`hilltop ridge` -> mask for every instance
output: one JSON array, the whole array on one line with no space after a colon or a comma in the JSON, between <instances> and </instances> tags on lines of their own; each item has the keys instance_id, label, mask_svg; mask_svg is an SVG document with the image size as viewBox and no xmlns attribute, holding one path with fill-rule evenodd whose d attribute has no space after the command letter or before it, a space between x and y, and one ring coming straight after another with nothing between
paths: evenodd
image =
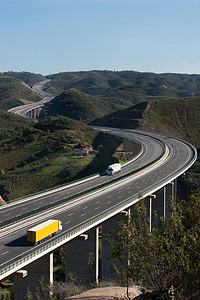
<instances>
[{"instance_id":1,"label":"hilltop ridge","mask_svg":"<svg viewBox=\"0 0 200 300\"><path fill-rule=\"evenodd\" d=\"M114 111L118 111L123 109L131 105L131 103L127 101L119 99L109 99L109 101L105 98L99 98L85 93L73 88L68 89L68 90L61 93L48 103L46 103L40 117L42 117L45 115L56 115L58 114L66 116L73 119L80 120L87 123L99 117L103 117L103 116L113 112Z\"/></svg>"},{"instance_id":2,"label":"hilltop ridge","mask_svg":"<svg viewBox=\"0 0 200 300\"><path fill-rule=\"evenodd\" d=\"M130 71L104 71L94 70L92 71L70 72L65 72L46 76L52 80L44 87L47 89L56 94L60 94L61 92L70 88L74 88L81 91L94 96L110 98L113 97L123 99L132 103L133 105L143 101L162 98L177 97L181 97L200 96L200 75L194 74L191 75L185 74L165 73L161 74L142 72Z\"/></svg>"},{"instance_id":3,"label":"hilltop ridge","mask_svg":"<svg viewBox=\"0 0 200 300\"><path fill-rule=\"evenodd\" d=\"M8 110L8 109L24 104L41 100L41 97L40 97L33 92L30 87L37 82L44 80L44 77L41 75L37 75L32 73L26 72L7 72L3 73L0 73L0 109Z\"/></svg>"}]
</instances>

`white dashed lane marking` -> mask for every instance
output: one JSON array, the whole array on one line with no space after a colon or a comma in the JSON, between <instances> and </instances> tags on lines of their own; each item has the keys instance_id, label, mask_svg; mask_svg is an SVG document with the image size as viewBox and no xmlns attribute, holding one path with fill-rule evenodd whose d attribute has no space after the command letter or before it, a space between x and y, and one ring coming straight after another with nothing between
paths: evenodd
<instances>
[{"instance_id":1,"label":"white dashed lane marking","mask_svg":"<svg viewBox=\"0 0 200 300\"><path fill-rule=\"evenodd\" d=\"M6 254L10 252L8 251L5 252L0 255L2 256Z\"/></svg>"}]
</instances>

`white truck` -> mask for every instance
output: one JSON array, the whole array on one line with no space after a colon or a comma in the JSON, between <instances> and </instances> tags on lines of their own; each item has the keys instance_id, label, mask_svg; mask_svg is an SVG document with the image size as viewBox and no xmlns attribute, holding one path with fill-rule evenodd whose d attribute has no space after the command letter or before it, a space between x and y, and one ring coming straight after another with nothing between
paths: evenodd
<instances>
[{"instance_id":1,"label":"white truck","mask_svg":"<svg viewBox=\"0 0 200 300\"><path fill-rule=\"evenodd\" d=\"M119 163L115 163L111 165L110 165L107 170L107 174L109 175L113 175L121 171L121 164Z\"/></svg>"}]
</instances>

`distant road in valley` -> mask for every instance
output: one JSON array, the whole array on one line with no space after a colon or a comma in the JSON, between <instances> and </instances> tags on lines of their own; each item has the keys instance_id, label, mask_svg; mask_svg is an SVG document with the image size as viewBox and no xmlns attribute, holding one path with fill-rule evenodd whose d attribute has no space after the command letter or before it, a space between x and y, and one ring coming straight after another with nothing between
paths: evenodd
<instances>
[{"instance_id":1,"label":"distant road in valley","mask_svg":"<svg viewBox=\"0 0 200 300\"><path fill-rule=\"evenodd\" d=\"M128 208L141 199L139 195L146 197L165 186L186 171L195 162L197 155L196 149L188 143L182 140L162 134L137 130L95 127L96 129L108 134L117 135L125 139L136 141L140 144L141 150L136 158L126 165L122 167L122 172L113 176L100 176L97 173L92 176L51 190L0 206L0 217L1 223L7 222L6 227L0 225L0 280L10 274L24 266L29 262L37 259L37 255L43 255L50 252L63 245L70 240L93 227L98 226L111 217ZM35 246L28 245L26 241L26 232L29 227L51 218L54 218L62 221L63 225L63 231L59 236L53 237L42 244ZM40 105L51 100L54 96L42 91L43 85L47 82L43 81L33 86L36 93L40 94L43 93L43 100L31 105ZM32 108L24 105L19 108L13 108L12 112L24 116ZM19 220L12 226L12 220L16 216ZM41 212L33 217L34 211L39 208ZM24 213L28 215L27 219L22 221ZM58 203L57 207L47 207ZM77 194L85 192L83 196ZM66 200L64 204L58 202ZM112 183L113 179L118 180Z\"/></svg>"},{"instance_id":2,"label":"distant road in valley","mask_svg":"<svg viewBox=\"0 0 200 300\"><path fill-rule=\"evenodd\" d=\"M23 105L9 109L8 112L10 112L26 118L33 119L33 118L28 116L27 113L32 110L42 107L44 104L48 102L54 98L54 95L51 94L44 91L43 90L44 85L51 80L46 80L35 84L32 88L33 91L37 94L43 97L43 99L34 103Z\"/></svg>"}]
</instances>

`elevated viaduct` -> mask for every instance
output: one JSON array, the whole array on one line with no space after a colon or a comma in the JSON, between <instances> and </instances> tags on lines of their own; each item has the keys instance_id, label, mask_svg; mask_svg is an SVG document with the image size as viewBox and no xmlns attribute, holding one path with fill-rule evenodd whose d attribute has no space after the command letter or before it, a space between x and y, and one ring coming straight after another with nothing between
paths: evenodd
<instances>
[{"instance_id":1,"label":"elevated viaduct","mask_svg":"<svg viewBox=\"0 0 200 300\"><path fill-rule=\"evenodd\" d=\"M196 149L188 143L179 139L161 134L136 130L126 130L110 128L97 128L107 134L118 135L133 142L133 146L139 149L137 155L123 166L121 173L115 176L100 176L96 174L78 181L30 196L7 204L0 207L0 280L4 280L10 276L14 276L15 294L15 300L24 299L28 285L32 291L39 285L39 280L43 274L45 283L53 283L53 252L65 244L66 250L66 274L70 272L76 273L84 284L91 280L108 279L111 275L110 264L112 259L110 247L103 240L102 245L101 269L99 265L99 227L105 235L112 229L117 229L118 221L125 218L125 214L129 214L135 203L141 199L141 195L145 197L149 212L150 224L150 230L154 225L152 219L152 213L155 209L159 216L167 217L168 211L168 200L170 196L175 197L177 192L177 178L188 170L195 161L197 156ZM63 230L61 234L48 240L42 244L35 246L29 246L26 241L26 230L32 226L50 218L59 219L63 224ZM95 262L95 272L91 275L87 269L89 253L93 254Z\"/></svg>"}]
</instances>

